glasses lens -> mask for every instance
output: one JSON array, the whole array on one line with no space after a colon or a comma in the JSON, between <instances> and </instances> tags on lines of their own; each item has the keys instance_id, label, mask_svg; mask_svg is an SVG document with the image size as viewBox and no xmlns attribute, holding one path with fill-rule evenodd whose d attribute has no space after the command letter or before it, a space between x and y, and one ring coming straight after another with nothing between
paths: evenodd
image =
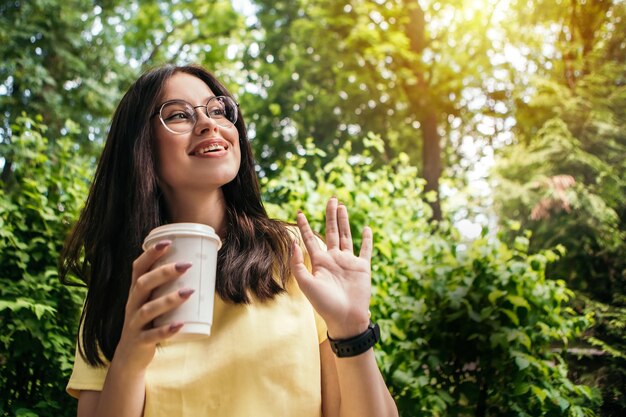
<instances>
[{"instance_id":1,"label":"glasses lens","mask_svg":"<svg viewBox=\"0 0 626 417\"><path fill-rule=\"evenodd\" d=\"M192 106L184 101L173 101L165 104L161 109L160 115L161 119L167 128L176 133L186 133L192 130L195 124L196 115Z\"/></svg>"},{"instance_id":2,"label":"glasses lens","mask_svg":"<svg viewBox=\"0 0 626 417\"><path fill-rule=\"evenodd\" d=\"M219 124L223 126L229 126L237 121L237 105L231 98L224 96L218 96L210 99L207 105L207 114Z\"/></svg>"}]
</instances>

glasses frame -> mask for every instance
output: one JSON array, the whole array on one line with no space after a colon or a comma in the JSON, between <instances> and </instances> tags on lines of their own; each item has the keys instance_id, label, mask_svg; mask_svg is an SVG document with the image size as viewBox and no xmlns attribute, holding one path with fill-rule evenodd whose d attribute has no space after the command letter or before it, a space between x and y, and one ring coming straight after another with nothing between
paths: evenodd
<instances>
[{"instance_id":1,"label":"glasses frame","mask_svg":"<svg viewBox=\"0 0 626 417\"><path fill-rule=\"evenodd\" d=\"M174 134L185 134L193 131L198 121L198 117L195 110L199 108L204 108L204 114L213 120L219 125L223 127L228 127L231 125L235 125L238 119L239 107L239 103L229 96L219 95L221 96L213 96L207 100L206 104L194 106L184 100L176 99L167 101L161 104L156 112L151 117L157 116L158 115L162 125L170 132ZM178 102L187 104L194 110L193 115L193 124L190 129L184 132L178 132L171 129L164 120L162 115L162 111L165 106L174 102ZM215 99L222 99L231 102L236 110L234 114L234 120L232 121L226 117L222 118L228 122L227 126L220 123L220 119L213 118L209 113L209 104Z\"/></svg>"}]
</instances>

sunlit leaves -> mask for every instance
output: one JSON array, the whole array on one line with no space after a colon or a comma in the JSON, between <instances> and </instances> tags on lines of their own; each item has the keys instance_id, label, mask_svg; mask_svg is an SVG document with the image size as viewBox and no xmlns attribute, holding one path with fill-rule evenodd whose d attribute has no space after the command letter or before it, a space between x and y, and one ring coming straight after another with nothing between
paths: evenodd
<instances>
[{"instance_id":1,"label":"sunlit leaves","mask_svg":"<svg viewBox=\"0 0 626 417\"><path fill-rule=\"evenodd\" d=\"M577 373L586 378L602 375L598 380L604 398L603 415L622 415L626 407L623 396L615 395L615 386L623 386L626 379L625 367L626 337L623 324L625 291L624 283L626 230L624 226L626 202L626 166L623 159L626 152L624 82L626 74L624 37L626 6L623 2L601 1L580 1L562 2L525 1L514 3L520 8L518 17L524 26L532 25L533 29L522 32L516 41L526 45L527 58L535 62L534 77L516 93L517 145L503 151L498 168L497 206L501 216L519 221L523 228L532 228L531 250L560 244L561 259L549 269L562 277L578 292L574 306L596 314L596 324L585 340L581 353L589 362L580 361Z\"/></svg>"}]
</instances>

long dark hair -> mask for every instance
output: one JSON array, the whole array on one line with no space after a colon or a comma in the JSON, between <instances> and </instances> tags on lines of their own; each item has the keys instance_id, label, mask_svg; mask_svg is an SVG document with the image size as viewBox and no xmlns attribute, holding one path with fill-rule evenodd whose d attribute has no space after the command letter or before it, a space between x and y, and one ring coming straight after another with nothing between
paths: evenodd
<instances>
[{"instance_id":1,"label":"long dark hair","mask_svg":"<svg viewBox=\"0 0 626 417\"><path fill-rule=\"evenodd\" d=\"M82 337L79 341L81 355L93 366L105 364L100 352L111 361L119 341L124 321L124 313L131 281L132 263L142 252L141 245L144 238L153 228L168 222L165 203L157 180L156 153L153 149L153 135L151 119L162 93L165 82L174 74L180 72L195 76L205 82L215 95L231 96L224 86L210 73L198 66L163 66L145 73L132 85L122 99L113 117L106 143L102 152L85 206L65 245L60 261L60 278L65 283L70 283L69 275L73 274L88 286L88 291L81 319ZM289 258L292 237L285 223L269 218L262 204L251 145L248 141L243 117L240 111L235 127L238 131L241 151L241 163L236 178L222 187L226 205L226 231L218 257L216 292L222 299L235 303L249 303L252 295L262 302L284 291L285 284L290 275Z\"/></svg>"}]
</instances>

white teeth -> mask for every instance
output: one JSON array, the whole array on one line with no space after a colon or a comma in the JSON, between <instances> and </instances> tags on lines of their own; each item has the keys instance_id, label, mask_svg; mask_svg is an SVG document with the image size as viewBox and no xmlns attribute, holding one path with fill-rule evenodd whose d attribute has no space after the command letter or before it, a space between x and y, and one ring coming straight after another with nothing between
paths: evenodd
<instances>
[{"instance_id":1,"label":"white teeth","mask_svg":"<svg viewBox=\"0 0 626 417\"><path fill-rule=\"evenodd\" d=\"M207 147L202 148L196 151L195 154L198 155L204 154L209 152L216 151L225 150L225 147L219 144L212 144Z\"/></svg>"}]
</instances>

